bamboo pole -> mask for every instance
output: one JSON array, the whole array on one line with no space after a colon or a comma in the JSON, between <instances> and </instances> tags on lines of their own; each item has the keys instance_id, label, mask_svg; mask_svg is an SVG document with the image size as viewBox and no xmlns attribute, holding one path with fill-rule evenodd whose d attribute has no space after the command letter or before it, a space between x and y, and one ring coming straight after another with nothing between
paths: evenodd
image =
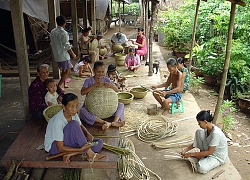
<instances>
[{"instance_id":1,"label":"bamboo pole","mask_svg":"<svg viewBox=\"0 0 250 180\"><path fill-rule=\"evenodd\" d=\"M193 28L192 39L190 52L189 63L188 69L190 72L191 68L192 60L193 49L195 42L195 38L197 23L199 8L200 4L200 0L197 0L196 9L195 17L194 22Z\"/></svg>"},{"instance_id":2,"label":"bamboo pole","mask_svg":"<svg viewBox=\"0 0 250 180\"><path fill-rule=\"evenodd\" d=\"M234 24L235 13L236 5L235 3L231 3L230 20L230 21L228 29L228 35L227 39L226 52L224 64L222 77L219 94L215 111L214 116L213 123L216 124L222 103L227 77L229 66L230 60L231 48L233 32Z\"/></svg>"},{"instance_id":3,"label":"bamboo pole","mask_svg":"<svg viewBox=\"0 0 250 180\"><path fill-rule=\"evenodd\" d=\"M152 12L151 19L150 27L149 36L149 69L148 76L152 76L153 74L153 58L152 54L153 50L152 49L153 39L154 23L156 15L156 3L154 2L152 2L151 11Z\"/></svg>"}]
</instances>

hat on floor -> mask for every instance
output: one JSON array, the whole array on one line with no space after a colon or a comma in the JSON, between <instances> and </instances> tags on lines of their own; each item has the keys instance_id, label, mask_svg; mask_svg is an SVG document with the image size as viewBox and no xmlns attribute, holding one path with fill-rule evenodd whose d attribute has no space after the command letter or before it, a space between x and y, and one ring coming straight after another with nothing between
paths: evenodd
<instances>
[{"instance_id":1,"label":"hat on floor","mask_svg":"<svg viewBox=\"0 0 250 180\"><path fill-rule=\"evenodd\" d=\"M116 65L112 64L111 63L108 67L108 72L111 72L116 71Z\"/></svg>"}]
</instances>

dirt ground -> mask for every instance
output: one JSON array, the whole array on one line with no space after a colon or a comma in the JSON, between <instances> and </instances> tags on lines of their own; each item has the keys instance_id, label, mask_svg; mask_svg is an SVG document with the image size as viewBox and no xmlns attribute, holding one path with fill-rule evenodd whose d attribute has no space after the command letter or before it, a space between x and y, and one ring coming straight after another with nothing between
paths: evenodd
<instances>
[{"instance_id":1,"label":"dirt ground","mask_svg":"<svg viewBox=\"0 0 250 180\"><path fill-rule=\"evenodd\" d=\"M230 142L229 151L229 156L231 161L240 174L243 180L250 180L249 174L250 170L250 154L249 150L250 144L250 115L245 114L239 111L238 111L233 115L235 122L234 128L230 130L230 132L232 136L232 142ZM192 93L200 109L205 110L210 110L214 113L216 107L218 87L211 87L204 84L203 84L199 94ZM169 51L164 47L160 47L160 49L163 55L164 59L166 59L169 55L170 51ZM220 128L222 124L221 119L218 119L217 124Z\"/></svg>"}]
</instances>

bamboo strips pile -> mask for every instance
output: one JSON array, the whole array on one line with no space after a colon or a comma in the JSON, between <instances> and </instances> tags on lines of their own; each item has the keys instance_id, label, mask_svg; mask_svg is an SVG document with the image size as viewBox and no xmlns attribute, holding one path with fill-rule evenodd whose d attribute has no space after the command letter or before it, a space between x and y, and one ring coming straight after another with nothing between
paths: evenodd
<instances>
[{"instance_id":1,"label":"bamboo strips pile","mask_svg":"<svg viewBox=\"0 0 250 180\"><path fill-rule=\"evenodd\" d=\"M138 138L142 141L146 142L150 142L157 141L161 139L175 135L177 133L178 127L177 123L169 121L161 116L157 116L155 117L151 117L142 122L139 127L137 131Z\"/></svg>"},{"instance_id":2,"label":"bamboo strips pile","mask_svg":"<svg viewBox=\"0 0 250 180\"><path fill-rule=\"evenodd\" d=\"M157 148L167 149L168 148L179 148L189 146L193 141L192 136L183 136L183 137L176 139L168 141L154 142L152 143L152 147Z\"/></svg>"},{"instance_id":3,"label":"bamboo strips pile","mask_svg":"<svg viewBox=\"0 0 250 180\"><path fill-rule=\"evenodd\" d=\"M104 148L120 155L119 159L118 160L118 172L120 179L130 179L134 176L138 179L145 179L149 180L152 179L152 175L158 179L161 180L161 178L155 173L146 167L145 166L138 156L136 155L134 146L133 142L129 139L124 137L121 137L119 143L119 147L116 147L108 145L104 143Z\"/></svg>"}]
</instances>

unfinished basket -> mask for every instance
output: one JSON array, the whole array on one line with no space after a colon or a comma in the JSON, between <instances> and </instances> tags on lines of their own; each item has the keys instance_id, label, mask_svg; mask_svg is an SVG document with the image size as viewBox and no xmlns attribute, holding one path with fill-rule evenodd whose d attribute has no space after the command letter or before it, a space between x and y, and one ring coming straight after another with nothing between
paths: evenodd
<instances>
[{"instance_id":1,"label":"unfinished basket","mask_svg":"<svg viewBox=\"0 0 250 180\"><path fill-rule=\"evenodd\" d=\"M110 117L116 112L118 105L118 97L115 91L112 89L110 88L100 87L94 89L90 92L89 93L86 99L86 107L88 111L96 115L97 117L102 118L106 118Z\"/></svg>"},{"instance_id":2,"label":"unfinished basket","mask_svg":"<svg viewBox=\"0 0 250 180\"><path fill-rule=\"evenodd\" d=\"M136 98L141 99L145 97L147 93L147 89L139 87L135 87L130 90L130 91L134 96Z\"/></svg>"},{"instance_id":3,"label":"unfinished basket","mask_svg":"<svg viewBox=\"0 0 250 180\"><path fill-rule=\"evenodd\" d=\"M116 95L118 95L118 101L126 105L131 103L133 101L134 95L132 93L126 92L120 92Z\"/></svg>"},{"instance_id":4,"label":"unfinished basket","mask_svg":"<svg viewBox=\"0 0 250 180\"><path fill-rule=\"evenodd\" d=\"M62 109L62 105L60 103L59 105L55 105L49 106L45 109L44 108L43 114L47 122L56 114Z\"/></svg>"}]
</instances>

